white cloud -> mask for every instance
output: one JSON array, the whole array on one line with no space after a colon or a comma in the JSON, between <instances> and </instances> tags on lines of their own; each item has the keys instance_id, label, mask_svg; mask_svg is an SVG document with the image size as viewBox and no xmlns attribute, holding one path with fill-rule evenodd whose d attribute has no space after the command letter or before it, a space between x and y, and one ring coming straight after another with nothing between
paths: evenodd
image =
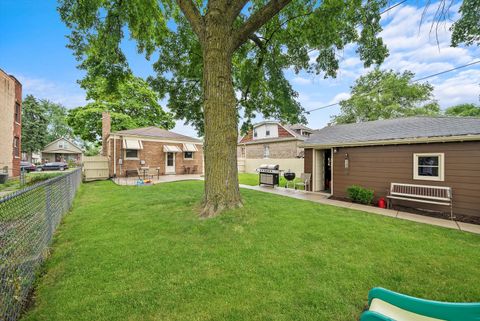
<instances>
[{"instance_id":1,"label":"white cloud","mask_svg":"<svg viewBox=\"0 0 480 321\"><path fill-rule=\"evenodd\" d=\"M292 82L293 82L300 85L309 85L313 83L313 80L311 79L306 78L298 76L294 78L293 77Z\"/></svg>"},{"instance_id":2,"label":"white cloud","mask_svg":"<svg viewBox=\"0 0 480 321\"><path fill-rule=\"evenodd\" d=\"M22 84L23 96L30 94L40 99L47 99L56 103L60 103L68 108L72 108L84 105L86 102L84 92L79 88L70 88L52 81L46 79L27 76L20 74L17 77Z\"/></svg>"},{"instance_id":3,"label":"white cloud","mask_svg":"<svg viewBox=\"0 0 480 321\"><path fill-rule=\"evenodd\" d=\"M434 95L439 102L442 108L449 107L456 104L465 103L479 103L480 89L480 69L475 69L473 70L467 70L460 72L456 75L445 80L434 79L432 83L434 86Z\"/></svg>"}]
</instances>

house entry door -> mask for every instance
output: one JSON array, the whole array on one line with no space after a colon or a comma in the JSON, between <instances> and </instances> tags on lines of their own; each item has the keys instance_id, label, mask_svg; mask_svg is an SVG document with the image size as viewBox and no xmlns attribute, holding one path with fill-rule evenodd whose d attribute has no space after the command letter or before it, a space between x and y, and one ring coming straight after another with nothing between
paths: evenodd
<instances>
[{"instance_id":1,"label":"house entry door","mask_svg":"<svg viewBox=\"0 0 480 321\"><path fill-rule=\"evenodd\" d=\"M166 163L166 174L175 174L175 153L171 152L167 152Z\"/></svg>"}]
</instances>

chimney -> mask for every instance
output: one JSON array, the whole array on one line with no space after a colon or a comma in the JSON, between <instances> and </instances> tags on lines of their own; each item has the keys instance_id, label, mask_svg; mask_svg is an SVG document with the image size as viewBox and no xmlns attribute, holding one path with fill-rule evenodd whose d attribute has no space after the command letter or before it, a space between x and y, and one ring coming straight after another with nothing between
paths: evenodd
<instances>
[{"instance_id":1,"label":"chimney","mask_svg":"<svg viewBox=\"0 0 480 321\"><path fill-rule=\"evenodd\" d=\"M107 139L110 133L111 129L111 117L109 112L102 112L102 154L103 156L107 156L108 152L107 145Z\"/></svg>"}]
</instances>

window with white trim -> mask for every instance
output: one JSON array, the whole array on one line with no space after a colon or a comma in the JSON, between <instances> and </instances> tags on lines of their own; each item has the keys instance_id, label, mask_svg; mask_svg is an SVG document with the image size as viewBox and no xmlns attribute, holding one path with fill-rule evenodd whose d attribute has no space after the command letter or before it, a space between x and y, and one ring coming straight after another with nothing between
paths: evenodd
<instances>
[{"instance_id":1,"label":"window with white trim","mask_svg":"<svg viewBox=\"0 0 480 321\"><path fill-rule=\"evenodd\" d=\"M444 181L444 153L415 153L413 157L414 164L413 169L413 179L418 180L427 180Z\"/></svg>"},{"instance_id":2,"label":"window with white trim","mask_svg":"<svg viewBox=\"0 0 480 321\"><path fill-rule=\"evenodd\" d=\"M193 152L189 151L185 151L184 154L184 159L187 159L192 160L193 158Z\"/></svg>"},{"instance_id":3,"label":"window with white trim","mask_svg":"<svg viewBox=\"0 0 480 321\"><path fill-rule=\"evenodd\" d=\"M138 150L136 149L126 149L125 152L125 158L128 159L138 159Z\"/></svg>"}]
</instances>

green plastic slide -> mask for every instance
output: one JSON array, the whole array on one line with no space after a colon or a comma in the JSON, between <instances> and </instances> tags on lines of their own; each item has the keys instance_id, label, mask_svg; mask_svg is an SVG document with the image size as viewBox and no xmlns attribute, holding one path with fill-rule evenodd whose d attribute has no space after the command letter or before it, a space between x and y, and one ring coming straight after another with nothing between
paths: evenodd
<instances>
[{"instance_id":1,"label":"green plastic slide","mask_svg":"<svg viewBox=\"0 0 480 321\"><path fill-rule=\"evenodd\" d=\"M453 303L425 300L405 295L381 288L373 288L369 293L368 299L369 305L369 310L364 312L361 316L360 321L480 321L480 303Z\"/></svg>"}]
</instances>

